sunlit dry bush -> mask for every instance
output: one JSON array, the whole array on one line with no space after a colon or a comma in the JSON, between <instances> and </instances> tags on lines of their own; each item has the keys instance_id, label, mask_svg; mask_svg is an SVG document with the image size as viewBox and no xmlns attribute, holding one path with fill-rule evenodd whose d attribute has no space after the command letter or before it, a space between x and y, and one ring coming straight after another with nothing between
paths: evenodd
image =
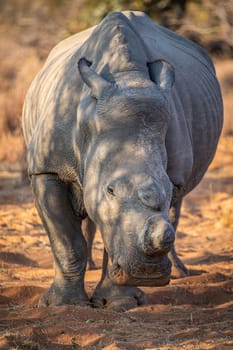
<instances>
[{"instance_id":1,"label":"sunlit dry bush","mask_svg":"<svg viewBox=\"0 0 233 350\"><path fill-rule=\"evenodd\" d=\"M223 135L233 135L233 80L233 60L226 60L222 61L217 61L216 67L217 75L220 81L220 84L222 92L224 105L224 116Z\"/></svg>"},{"instance_id":2,"label":"sunlit dry bush","mask_svg":"<svg viewBox=\"0 0 233 350\"><path fill-rule=\"evenodd\" d=\"M21 121L22 108L25 95L31 81L40 67L41 63L31 48L30 49L26 48L22 49L17 43L1 40L0 45L0 49L2 53L0 73L0 78L1 82L0 89L0 161L8 166L14 167L23 164L22 160L25 156L24 143L22 134Z\"/></svg>"},{"instance_id":3,"label":"sunlit dry bush","mask_svg":"<svg viewBox=\"0 0 233 350\"><path fill-rule=\"evenodd\" d=\"M0 1L0 11L1 15L0 28L0 49L1 55L0 78L0 162L2 167L18 167L19 165L25 167L25 161L21 162L25 157L25 148L22 133L21 120L22 108L25 95L28 88L36 73L38 72L51 48L62 39L62 28L65 28L66 14L72 6L66 6L66 2L61 0L38 0L34 1L26 0L13 0L9 1Z\"/></svg>"}]
</instances>

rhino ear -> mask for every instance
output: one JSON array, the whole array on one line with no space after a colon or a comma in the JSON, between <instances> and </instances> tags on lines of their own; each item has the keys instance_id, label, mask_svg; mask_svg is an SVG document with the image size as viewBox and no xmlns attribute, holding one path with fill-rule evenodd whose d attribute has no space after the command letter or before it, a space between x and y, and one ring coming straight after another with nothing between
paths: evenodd
<instances>
[{"instance_id":1,"label":"rhino ear","mask_svg":"<svg viewBox=\"0 0 233 350\"><path fill-rule=\"evenodd\" d=\"M98 74L96 73L94 69L91 68L92 63L86 59L85 58L81 58L78 62L78 68L81 76L83 80L88 86L91 90L94 98L99 99L102 95L104 90L109 88L112 87L112 84L103 78Z\"/></svg>"},{"instance_id":2,"label":"rhino ear","mask_svg":"<svg viewBox=\"0 0 233 350\"><path fill-rule=\"evenodd\" d=\"M164 60L158 60L151 63L148 63L148 68L151 80L155 82L163 91L169 92L175 80L175 75L173 66L171 64Z\"/></svg>"}]
</instances>

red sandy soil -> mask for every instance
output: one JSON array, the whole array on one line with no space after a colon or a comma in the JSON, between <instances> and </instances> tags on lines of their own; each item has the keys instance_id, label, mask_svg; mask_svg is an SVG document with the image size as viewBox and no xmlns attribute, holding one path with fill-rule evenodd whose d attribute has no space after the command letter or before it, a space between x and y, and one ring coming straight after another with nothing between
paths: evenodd
<instances>
[{"instance_id":1,"label":"red sandy soil","mask_svg":"<svg viewBox=\"0 0 233 350\"><path fill-rule=\"evenodd\" d=\"M19 172L0 171L0 299L0 349L59 350L72 349L103 349L107 350L130 349L213 349L218 350L233 349L233 237L232 233L233 229L233 169L232 165L233 147L233 137L223 137L221 141L214 161L201 184L185 200L176 243L179 254L191 272L189 277L173 280L167 287L153 288L144 288L148 298L148 304L123 313L119 313L104 309L92 309L87 307L67 306L37 309L37 304L39 297L51 283L53 276L52 257L48 240L35 209L29 186L21 184ZM101 270L97 269L86 273L87 292L91 293L100 276ZM102 241L98 234L94 244L94 257L97 265L101 267L102 251Z\"/></svg>"},{"instance_id":2,"label":"red sandy soil","mask_svg":"<svg viewBox=\"0 0 233 350\"><path fill-rule=\"evenodd\" d=\"M173 279L169 286L157 288L143 288L148 297L148 304L123 313L119 313L104 309L95 309L72 306L55 307L38 309L37 304L40 296L49 286L53 277L53 267L52 256L48 240L35 209L29 185L21 182L19 172L0 169L0 350L61 350L94 349L117 350L121 349L132 350L178 350L182 349L201 350L207 349L218 350L233 349L233 189L233 135L221 139L215 159L201 184L185 199L176 241L177 250L190 272L190 276L182 279ZM225 108L225 120L224 129L233 132L232 105L233 68L232 60L217 63L217 69L223 92ZM100 277L101 269L86 272L86 291L91 294ZM99 233L95 239L93 253L97 266L101 266L103 245Z\"/></svg>"}]
</instances>

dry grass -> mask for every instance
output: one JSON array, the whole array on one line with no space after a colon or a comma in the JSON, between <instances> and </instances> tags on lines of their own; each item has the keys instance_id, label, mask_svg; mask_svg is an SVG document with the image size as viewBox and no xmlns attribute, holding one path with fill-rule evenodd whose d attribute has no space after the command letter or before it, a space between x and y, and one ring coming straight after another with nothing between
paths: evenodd
<instances>
[{"instance_id":1,"label":"dry grass","mask_svg":"<svg viewBox=\"0 0 233 350\"><path fill-rule=\"evenodd\" d=\"M233 116L232 114L233 108L233 62L232 58L227 60L221 61L217 61L215 65L216 67L216 72L220 82L223 97L224 107L224 116L223 135L232 135L233 133Z\"/></svg>"},{"instance_id":2,"label":"dry grass","mask_svg":"<svg viewBox=\"0 0 233 350\"><path fill-rule=\"evenodd\" d=\"M32 48L22 48L17 42L2 39L0 43L0 51L3 52L0 70L0 78L1 82L0 91L0 161L3 166L12 168L21 166L25 169L25 148L22 134L21 119L22 108L25 95L31 81L40 67L41 63L36 54Z\"/></svg>"},{"instance_id":3,"label":"dry grass","mask_svg":"<svg viewBox=\"0 0 233 350\"><path fill-rule=\"evenodd\" d=\"M223 228L226 228L233 229L233 213L232 200L231 198L228 202L230 203L225 203L225 205L221 210L221 217L220 222Z\"/></svg>"}]
</instances>

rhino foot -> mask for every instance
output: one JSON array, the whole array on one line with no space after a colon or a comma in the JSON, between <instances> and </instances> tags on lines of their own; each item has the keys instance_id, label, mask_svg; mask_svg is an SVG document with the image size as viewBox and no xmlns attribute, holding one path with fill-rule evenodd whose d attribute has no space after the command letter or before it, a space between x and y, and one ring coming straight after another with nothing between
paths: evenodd
<instances>
[{"instance_id":1,"label":"rhino foot","mask_svg":"<svg viewBox=\"0 0 233 350\"><path fill-rule=\"evenodd\" d=\"M88 298L87 295L83 289L82 291L78 285L78 288L76 285L76 288L72 282L71 285L68 283L60 285L53 283L50 287L48 291L42 295L39 301L38 306L39 307L58 306L67 304L83 306L90 306L90 303Z\"/></svg>"},{"instance_id":2,"label":"rhino foot","mask_svg":"<svg viewBox=\"0 0 233 350\"><path fill-rule=\"evenodd\" d=\"M137 287L112 285L110 281L107 286L97 286L92 298L91 301L94 307L103 308L108 308L115 311L125 311L137 307L138 305L142 305L146 303L146 298L144 293Z\"/></svg>"}]
</instances>

